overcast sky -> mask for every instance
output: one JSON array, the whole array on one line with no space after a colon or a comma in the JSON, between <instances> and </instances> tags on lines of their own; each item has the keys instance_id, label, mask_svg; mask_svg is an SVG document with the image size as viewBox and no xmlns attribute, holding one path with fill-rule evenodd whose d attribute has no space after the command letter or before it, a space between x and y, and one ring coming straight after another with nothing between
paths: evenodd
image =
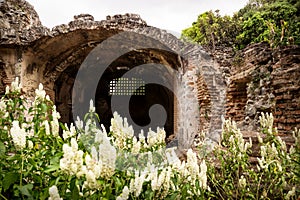
<instances>
[{"instance_id":1,"label":"overcast sky","mask_svg":"<svg viewBox=\"0 0 300 200\"><path fill-rule=\"evenodd\" d=\"M219 9L222 14L227 14L231 15L245 5L248 0L47 0L49 1L41 0L26 0L34 6L39 15L40 19L44 25L50 28L73 20L73 16L84 13L90 14L94 16L95 20L99 21L105 19L107 15L131 13L139 14L147 23L149 25L168 30L180 33L182 29L191 26L192 22L196 20L198 15L206 11Z\"/></svg>"}]
</instances>

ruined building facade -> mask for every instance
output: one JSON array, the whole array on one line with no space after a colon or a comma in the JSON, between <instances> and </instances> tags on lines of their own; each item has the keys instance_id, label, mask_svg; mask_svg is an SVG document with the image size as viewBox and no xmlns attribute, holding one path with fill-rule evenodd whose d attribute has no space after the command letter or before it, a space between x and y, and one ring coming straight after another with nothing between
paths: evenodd
<instances>
[{"instance_id":1,"label":"ruined building facade","mask_svg":"<svg viewBox=\"0 0 300 200\"><path fill-rule=\"evenodd\" d=\"M140 95L133 95L127 107L132 118L138 126L144 126L150 123L149 109L154 105L159 104L163 106L167 115L165 126L168 135L174 134L180 137L192 138L201 130L209 131L209 137L215 141L219 140L222 117L232 117L250 130L256 130L259 111L272 112L275 117L275 122L281 132L287 132L300 124L300 65L300 48L296 46L273 50L262 44L248 47L235 58L229 56L228 62L224 62L225 54L219 55L215 53L211 56L204 51L202 47L184 42L165 31L148 25L137 15L131 14L108 16L105 20L97 21L90 15L84 14L76 16L70 23L57 26L51 30L41 24L38 15L32 6L23 0L7 0L0 3L0 72L1 76L0 85L0 94L4 95L6 85L10 84L16 76L20 78L24 93L29 98L34 96L34 92L40 82L61 114L61 121L69 123L74 119L73 106L75 101L88 101L88 86L96 80L89 79L76 83L78 71L88 65L97 67L87 72L88 76L95 78L95 72L102 66L101 76L97 77L97 86L93 95L97 111L104 125L108 126L112 117L111 100L114 95L111 90L111 83L138 66L147 65L144 69L157 72L157 78L163 82L163 87L156 84L145 85L145 91ZM75 92L71 93L75 84L80 88ZM88 56L94 53L94 60L87 60ZM122 102L122 95L119 95L118 100ZM102 49L94 51L100 45ZM138 75L143 70L137 70ZM157 65L152 69L151 64Z\"/></svg>"}]
</instances>

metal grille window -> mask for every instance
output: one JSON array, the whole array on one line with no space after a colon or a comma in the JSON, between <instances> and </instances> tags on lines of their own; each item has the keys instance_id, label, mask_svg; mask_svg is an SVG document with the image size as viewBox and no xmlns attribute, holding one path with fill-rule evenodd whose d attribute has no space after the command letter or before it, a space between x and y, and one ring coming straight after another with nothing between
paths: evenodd
<instances>
[{"instance_id":1,"label":"metal grille window","mask_svg":"<svg viewBox=\"0 0 300 200\"><path fill-rule=\"evenodd\" d=\"M122 78L117 78L111 81L110 82L109 94L112 95L145 95L145 83L142 79L134 78L128 79L130 78L126 78L120 77Z\"/></svg>"}]
</instances>

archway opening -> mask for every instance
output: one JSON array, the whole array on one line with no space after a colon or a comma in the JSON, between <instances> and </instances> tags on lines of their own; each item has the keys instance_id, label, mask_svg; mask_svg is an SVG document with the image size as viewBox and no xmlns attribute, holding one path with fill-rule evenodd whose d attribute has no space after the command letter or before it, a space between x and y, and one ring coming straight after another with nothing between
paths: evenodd
<instances>
[{"instance_id":1,"label":"archway opening","mask_svg":"<svg viewBox=\"0 0 300 200\"><path fill-rule=\"evenodd\" d=\"M245 108L247 101L247 85L248 79L238 79L240 80L233 81L230 85L229 89L227 93L227 98L226 113L228 118L230 118L235 121L240 122L244 120L245 116Z\"/></svg>"},{"instance_id":2,"label":"archway opening","mask_svg":"<svg viewBox=\"0 0 300 200\"><path fill-rule=\"evenodd\" d=\"M150 124L151 112L149 113L151 107L157 104L161 105L164 109L166 113L166 121L163 126L167 134L167 137L174 134L175 114L174 104L175 96L173 92L175 90L174 86L175 76L168 68L178 69L182 63L178 59L178 55L165 51L157 51L146 49L139 51L132 51L120 57L110 64L98 82L97 91L95 95L95 103L96 111L100 118L100 123L102 123L109 132L110 125L114 110L112 107L112 98L117 99L117 102L123 102L123 99L130 97L129 104L127 105L119 105L116 111L122 116L126 116L126 109L129 110L130 116L135 125L133 127L138 135L140 128ZM61 122L69 124L74 121L72 113L72 90L76 76L80 66L70 64L59 76L55 82L55 103L59 112L61 113ZM129 71L138 66L149 63L156 64L161 64L165 70L157 71L156 76L167 82L168 88L163 85L142 83L144 80L133 75L134 76L127 77L127 81L123 88L119 89L124 93L112 93L111 88L112 82L120 79ZM138 95L130 93L128 85L133 84L133 80L140 80L142 84L138 88ZM150 66L147 66L149 71L153 71ZM84 94L83 96L78 96L75 98L84 98ZM151 127L152 129L156 129L156 127Z\"/></svg>"}]
</instances>

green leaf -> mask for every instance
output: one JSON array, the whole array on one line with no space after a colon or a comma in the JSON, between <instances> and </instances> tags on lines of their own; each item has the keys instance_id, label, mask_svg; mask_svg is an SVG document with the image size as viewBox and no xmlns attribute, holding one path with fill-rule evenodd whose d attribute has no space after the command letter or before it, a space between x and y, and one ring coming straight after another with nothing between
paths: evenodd
<instances>
[{"instance_id":1,"label":"green leaf","mask_svg":"<svg viewBox=\"0 0 300 200\"><path fill-rule=\"evenodd\" d=\"M23 186L20 186L16 187L20 190L21 194L22 194L26 196L31 197L31 194L28 192L32 190L33 186L32 184L28 184Z\"/></svg>"},{"instance_id":2,"label":"green leaf","mask_svg":"<svg viewBox=\"0 0 300 200\"><path fill-rule=\"evenodd\" d=\"M48 108L46 104L44 103L42 103L41 106L42 112L46 112Z\"/></svg>"},{"instance_id":3,"label":"green leaf","mask_svg":"<svg viewBox=\"0 0 300 200\"><path fill-rule=\"evenodd\" d=\"M145 191L145 197L147 197L147 199L153 199L154 197L154 192L151 190L149 189ZM174 197L173 199L175 199Z\"/></svg>"},{"instance_id":4,"label":"green leaf","mask_svg":"<svg viewBox=\"0 0 300 200\"><path fill-rule=\"evenodd\" d=\"M13 183L15 183L19 178L19 174L14 172L9 172L6 174L5 175L3 182L3 188L5 192Z\"/></svg>"},{"instance_id":5,"label":"green leaf","mask_svg":"<svg viewBox=\"0 0 300 200\"><path fill-rule=\"evenodd\" d=\"M0 157L5 156L6 148L3 142L0 142Z\"/></svg>"},{"instance_id":6,"label":"green leaf","mask_svg":"<svg viewBox=\"0 0 300 200\"><path fill-rule=\"evenodd\" d=\"M36 163L32 158L28 158L28 162L33 166L34 166L36 170L38 167Z\"/></svg>"},{"instance_id":7,"label":"green leaf","mask_svg":"<svg viewBox=\"0 0 300 200\"><path fill-rule=\"evenodd\" d=\"M7 159L9 161L21 160L21 158L20 154L15 154L11 156L8 156Z\"/></svg>"},{"instance_id":8,"label":"green leaf","mask_svg":"<svg viewBox=\"0 0 300 200\"><path fill-rule=\"evenodd\" d=\"M44 181L41 176L36 174L32 174L32 178L33 177L35 183L43 184L43 180Z\"/></svg>"},{"instance_id":9,"label":"green leaf","mask_svg":"<svg viewBox=\"0 0 300 200\"><path fill-rule=\"evenodd\" d=\"M176 199L177 195L178 197L178 192L173 192L171 196L167 198L171 200L172 199Z\"/></svg>"},{"instance_id":10,"label":"green leaf","mask_svg":"<svg viewBox=\"0 0 300 200\"><path fill-rule=\"evenodd\" d=\"M48 166L44 172L47 173L58 170L60 168L59 164L57 165L52 165Z\"/></svg>"},{"instance_id":11,"label":"green leaf","mask_svg":"<svg viewBox=\"0 0 300 200\"><path fill-rule=\"evenodd\" d=\"M122 185L121 181L119 177L111 177L114 179L116 187L118 188L123 186L123 183Z\"/></svg>"},{"instance_id":12,"label":"green leaf","mask_svg":"<svg viewBox=\"0 0 300 200\"><path fill-rule=\"evenodd\" d=\"M76 200L79 199L79 192L78 188L76 184L76 178L73 178L71 181L70 187L71 191L71 198L72 200Z\"/></svg>"}]
</instances>

